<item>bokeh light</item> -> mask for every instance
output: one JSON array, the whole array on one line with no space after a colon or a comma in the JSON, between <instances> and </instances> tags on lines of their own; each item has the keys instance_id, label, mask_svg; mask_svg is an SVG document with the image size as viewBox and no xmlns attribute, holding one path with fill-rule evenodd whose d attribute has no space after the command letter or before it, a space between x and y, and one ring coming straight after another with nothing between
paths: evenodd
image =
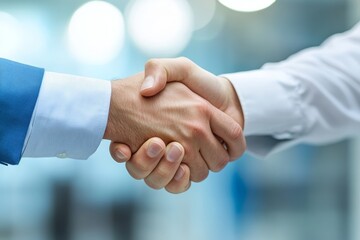
<instances>
[{"instance_id":1,"label":"bokeh light","mask_svg":"<svg viewBox=\"0 0 360 240\"><path fill-rule=\"evenodd\" d=\"M216 9L216 0L190 0L189 3L191 6L193 10L194 14L194 30L199 30L207 26L211 21L214 17Z\"/></svg>"},{"instance_id":2,"label":"bokeh light","mask_svg":"<svg viewBox=\"0 0 360 240\"><path fill-rule=\"evenodd\" d=\"M248 12L252 12L261 10L266 8L272 5L276 0L219 0L220 3L229 8L236 11Z\"/></svg>"},{"instance_id":3,"label":"bokeh light","mask_svg":"<svg viewBox=\"0 0 360 240\"><path fill-rule=\"evenodd\" d=\"M8 13L4 12L0 12L0 56L3 57L8 58L12 58L19 52L22 47L22 41L21 41L23 38L21 29L21 25L17 19L13 16Z\"/></svg>"},{"instance_id":4,"label":"bokeh light","mask_svg":"<svg viewBox=\"0 0 360 240\"><path fill-rule=\"evenodd\" d=\"M101 1L91 1L80 7L74 14L71 19L68 30L68 39L71 52L81 63L98 65L105 64L111 61L116 57L117 57L124 43L124 21L123 16L119 9L109 3Z\"/></svg>"},{"instance_id":5,"label":"bokeh light","mask_svg":"<svg viewBox=\"0 0 360 240\"><path fill-rule=\"evenodd\" d=\"M193 29L193 16L191 8L188 2L184 0L135 0L129 5L127 17L128 17L128 25L129 33L138 48L150 56L174 56L180 53L188 44L191 38Z\"/></svg>"}]
</instances>

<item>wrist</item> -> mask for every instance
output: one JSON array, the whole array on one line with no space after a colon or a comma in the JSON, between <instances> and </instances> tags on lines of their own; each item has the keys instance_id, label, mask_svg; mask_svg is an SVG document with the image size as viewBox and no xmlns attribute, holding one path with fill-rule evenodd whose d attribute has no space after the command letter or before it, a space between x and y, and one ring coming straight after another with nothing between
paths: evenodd
<instances>
[{"instance_id":1,"label":"wrist","mask_svg":"<svg viewBox=\"0 0 360 240\"><path fill-rule=\"evenodd\" d=\"M229 115L233 117L240 125L243 130L245 125L244 118L244 114L242 106L236 91L233 85L230 80L225 77L221 76L219 76L219 80L224 83L225 88L224 93L228 96L226 108L225 112L229 113Z\"/></svg>"},{"instance_id":2,"label":"wrist","mask_svg":"<svg viewBox=\"0 0 360 240\"><path fill-rule=\"evenodd\" d=\"M121 113L123 109L122 106L125 104L121 104L122 102L121 98L122 98L121 94L120 93L123 88L121 81L117 80L119 81L112 81L111 84L111 94L108 118L106 128L104 134L103 139L110 140L118 142L121 142L120 136L124 136L123 130L122 132L121 124L118 124L119 120L119 116L121 116ZM123 90L123 94L125 94L124 92Z\"/></svg>"},{"instance_id":3,"label":"wrist","mask_svg":"<svg viewBox=\"0 0 360 240\"><path fill-rule=\"evenodd\" d=\"M139 129L144 120L142 116L143 111L142 106L143 101L139 91L141 82L137 80L138 76L122 80L111 81L111 96L109 112L107 125L104 134L103 138L109 140L120 143L125 143L135 148L144 142L139 137L141 130ZM137 149L131 149L134 151Z\"/></svg>"},{"instance_id":4,"label":"wrist","mask_svg":"<svg viewBox=\"0 0 360 240\"><path fill-rule=\"evenodd\" d=\"M104 134L103 139L108 140L112 140L111 135L111 134L113 131L113 121L111 111L112 113L113 105L113 97L114 91L113 86L113 82L111 82L111 94L109 110L107 122Z\"/></svg>"}]
</instances>

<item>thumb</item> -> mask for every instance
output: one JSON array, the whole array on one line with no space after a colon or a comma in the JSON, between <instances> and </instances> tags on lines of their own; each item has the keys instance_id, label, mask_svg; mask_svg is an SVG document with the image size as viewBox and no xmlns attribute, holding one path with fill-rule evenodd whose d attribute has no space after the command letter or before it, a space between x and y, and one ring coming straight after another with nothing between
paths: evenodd
<instances>
[{"instance_id":1,"label":"thumb","mask_svg":"<svg viewBox=\"0 0 360 240\"><path fill-rule=\"evenodd\" d=\"M221 108L226 101L228 94L224 86L223 81L219 81L217 77L211 73L203 69L191 61L191 60L184 57L168 59L152 59L147 62L145 66L145 80L140 91L141 95L145 97L150 97L155 95L164 89L167 83L174 82L179 82L187 86L191 90L208 101L217 108Z\"/></svg>"},{"instance_id":2,"label":"thumb","mask_svg":"<svg viewBox=\"0 0 360 240\"><path fill-rule=\"evenodd\" d=\"M152 59L147 62L145 66L145 79L142 85L140 92L142 96L149 97L156 95L164 89L167 83L176 81L184 83L189 71L189 66L192 62L186 58L164 59Z\"/></svg>"},{"instance_id":3,"label":"thumb","mask_svg":"<svg viewBox=\"0 0 360 240\"><path fill-rule=\"evenodd\" d=\"M167 75L166 70L163 65L161 60L157 60L153 59L155 60L150 60L146 63L145 68L145 76L143 84L142 84L140 92L142 96L146 97L150 97L155 95L162 91L165 87L167 82Z\"/></svg>"},{"instance_id":4,"label":"thumb","mask_svg":"<svg viewBox=\"0 0 360 240\"><path fill-rule=\"evenodd\" d=\"M132 156L132 154L130 149L127 145L119 143L111 142L110 147L110 153L112 157L116 162L120 163L127 162Z\"/></svg>"}]
</instances>

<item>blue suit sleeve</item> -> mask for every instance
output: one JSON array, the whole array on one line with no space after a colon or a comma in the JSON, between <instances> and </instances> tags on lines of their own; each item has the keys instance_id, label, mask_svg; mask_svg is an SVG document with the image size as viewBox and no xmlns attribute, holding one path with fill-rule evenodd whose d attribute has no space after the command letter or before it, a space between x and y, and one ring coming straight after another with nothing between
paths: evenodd
<instances>
[{"instance_id":1,"label":"blue suit sleeve","mask_svg":"<svg viewBox=\"0 0 360 240\"><path fill-rule=\"evenodd\" d=\"M44 69L37 68L21 64L0 58L0 163L16 165L20 162L24 142L38 96L43 78L44 73Z\"/></svg>"}]
</instances>

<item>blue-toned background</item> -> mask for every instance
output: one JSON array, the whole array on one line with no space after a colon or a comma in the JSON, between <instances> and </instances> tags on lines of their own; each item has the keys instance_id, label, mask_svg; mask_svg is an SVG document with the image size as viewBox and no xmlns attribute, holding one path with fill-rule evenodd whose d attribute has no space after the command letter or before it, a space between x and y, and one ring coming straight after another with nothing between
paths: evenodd
<instances>
[{"instance_id":1,"label":"blue-toned background","mask_svg":"<svg viewBox=\"0 0 360 240\"><path fill-rule=\"evenodd\" d=\"M129 240L241 240L335 240L360 239L357 228L360 216L357 169L360 144L352 140L333 145L321 147L300 146L265 160L258 160L246 155L238 161L229 165L223 172L211 175L204 183L196 184L185 194L175 195L149 189L143 182L133 180L127 173L124 166L114 163L108 153L108 142L103 142L96 153L87 161L55 159L23 159L20 165L15 167L0 167L0 239L21 240L94 240L124 239ZM259 68L266 62L280 61L306 47L316 46L333 34L350 28L360 17L360 3L356 0L279 0L267 9L255 12L238 12L226 7L214 0L138 0L134 1L114 0L99 3L82 0L7 0L0 0L0 56L33 65L44 67L48 70L107 79L121 78L140 72L149 57L165 57L186 56L211 72L218 74Z\"/></svg>"}]
</instances>

